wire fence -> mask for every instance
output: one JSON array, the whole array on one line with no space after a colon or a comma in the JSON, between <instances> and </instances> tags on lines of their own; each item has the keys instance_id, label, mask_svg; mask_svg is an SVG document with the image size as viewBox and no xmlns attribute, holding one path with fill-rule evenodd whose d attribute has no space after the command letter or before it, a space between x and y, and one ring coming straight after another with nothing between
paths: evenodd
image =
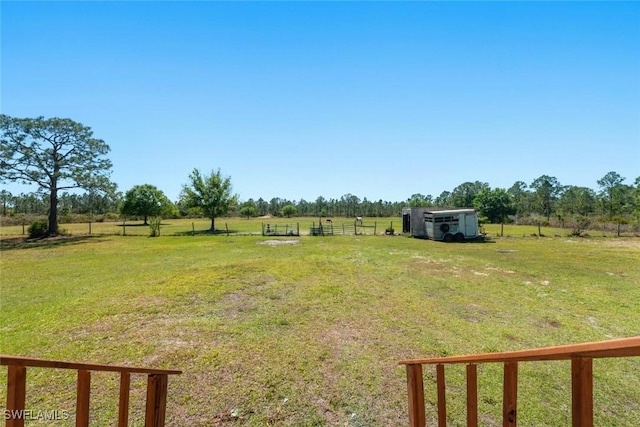
<instances>
[{"instance_id":1,"label":"wire fence","mask_svg":"<svg viewBox=\"0 0 640 427\"><path fill-rule=\"evenodd\" d=\"M160 236L218 235L237 236L274 236L331 235L377 235L377 222L363 223L346 222L342 223L328 222L319 226L317 221L306 220L296 221L289 221L285 218L276 218L258 222L254 219L225 218L216 220L212 230L211 220L201 219L167 219L160 222L158 231ZM59 233L66 235L109 235L132 236L148 236L152 233L150 220L148 224L138 221L112 221L60 224ZM29 236L29 224L25 224L7 226L0 224L0 235L4 237L19 236Z\"/></svg>"},{"instance_id":2,"label":"wire fence","mask_svg":"<svg viewBox=\"0 0 640 427\"><path fill-rule=\"evenodd\" d=\"M385 218L360 222L351 220L341 221L335 218L329 221L325 219L299 217L292 219L287 218L218 218L212 231L210 219L165 219L160 222L159 236L187 236L210 235L245 236L331 236L401 234L399 229L396 234L393 224L401 224L400 218ZM71 223L60 223L59 228L60 233L73 236L88 235L150 236L151 226L140 221L120 221L110 221ZM567 237L576 231L569 226L565 227L539 225L485 224L482 229L491 237L528 237L532 236L547 237ZM581 231L582 237L640 237L640 230L632 225L624 224L605 223L595 225ZM9 225L0 217L0 238L28 237L29 222Z\"/></svg>"}]
</instances>

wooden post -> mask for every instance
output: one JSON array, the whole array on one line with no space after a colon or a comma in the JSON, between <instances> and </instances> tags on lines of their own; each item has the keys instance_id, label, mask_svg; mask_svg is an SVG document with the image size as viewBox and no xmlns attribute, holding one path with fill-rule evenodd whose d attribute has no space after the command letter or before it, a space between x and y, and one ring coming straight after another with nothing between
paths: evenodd
<instances>
[{"instance_id":1,"label":"wooden post","mask_svg":"<svg viewBox=\"0 0 640 427\"><path fill-rule=\"evenodd\" d=\"M228 225L225 221L225 225L227 237L229 237L229 230Z\"/></svg>"},{"instance_id":2,"label":"wooden post","mask_svg":"<svg viewBox=\"0 0 640 427\"><path fill-rule=\"evenodd\" d=\"M424 397L423 372L421 364L406 364L407 376L408 404L409 422L409 427L425 427L426 423Z\"/></svg>"},{"instance_id":3,"label":"wooden post","mask_svg":"<svg viewBox=\"0 0 640 427\"><path fill-rule=\"evenodd\" d=\"M593 427L593 388L592 365L592 359L584 357L571 358L572 401L572 427Z\"/></svg>"},{"instance_id":4,"label":"wooden post","mask_svg":"<svg viewBox=\"0 0 640 427\"><path fill-rule=\"evenodd\" d=\"M192 235L195 236L195 229L194 222L192 222Z\"/></svg>"},{"instance_id":5,"label":"wooden post","mask_svg":"<svg viewBox=\"0 0 640 427\"><path fill-rule=\"evenodd\" d=\"M538 237L541 237L541 225L539 221L538 224Z\"/></svg>"},{"instance_id":6,"label":"wooden post","mask_svg":"<svg viewBox=\"0 0 640 427\"><path fill-rule=\"evenodd\" d=\"M148 376L147 389L146 414L145 417L145 427L164 427L165 423L166 399L167 395L168 375L164 374L152 374Z\"/></svg>"},{"instance_id":7,"label":"wooden post","mask_svg":"<svg viewBox=\"0 0 640 427\"><path fill-rule=\"evenodd\" d=\"M9 365L8 368L6 409L9 413L5 413L6 427L24 427L24 416L26 392L26 367Z\"/></svg>"},{"instance_id":8,"label":"wooden post","mask_svg":"<svg viewBox=\"0 0 640 427\"><path fill-rule=\"evenodd\" d=\"M447 427L446 412L446 391L445 376L444 365L439 364L436 365L437 387L437 397L438 419L438 427Z\"/></svg>"},{"instance_id":9,"label":"wooden post","mask_svg":"<svg viewBox=\"0 0 640 427\"><path fill-rule=\"evenodd\" d=\"M504 235L503 231L504 227L504 223L502 221L501 226L501 230L500 234L502 238Z\"/></svg>"},{"instance_id":10,"label":"wooden post","mask_svg":"<svg viewBox=\"0 0 640 427\"><path fill-rule=\"evenodd\" d=\"M89 416L90 394L90 387L91 373L87 370L78 370L77 389L76 419L76 427L89 427Z\"/></svg>"},{"instance_id":11,"label":"wooden post","mask_svg":"<svg viewBox=\"0 0 640 427\"><path fill-rule=\"evenodd\" d=\"M118 427L128 427L129 409L130 383L130 373L126 372L122 372L120 382L119 405L118 423Z\"/></svg>"},{"instance_id":12,"label":"wooden post","mask_svg":"<svg viewBox=\"0 0 640 427\"><path fill-rule=\"evenodd\" d=\"M126 224L125 226L126 221L124 219L123 222L123 226L122 224L123 230L123 236L127 235L126 234Z\"/></svg>"},{"instance_id":13,"label":"wooden post","mask_svg":"<svg viewBox=\"0 0 640 427\"><path fill-rule=\"evenodd\" d=\"M93 234L92 233L92 224L90 220L89 222L89 235Z\"/></svg>"},{"instance_id":14,"label":"wooden post","mask_svg":"<svg viewBox=\"0 0 640 427\"><path fill-rule=\"evenodd\" d=\"M517 427L517 378L518 366L517 362L505 362L504 367L503 403L503 427Z\"/></svg>"},{"instance_id":15,"label":"wooden post","mask_svg":"<svg viewBox=\"0 0 640 427\"><path fill-rule=\"evenodd\" d=\"M466 368L467 394L467 427L478 427L478 417L477 394L477 365L473 364L469 364Z\"/></svg>"}]
</instances>

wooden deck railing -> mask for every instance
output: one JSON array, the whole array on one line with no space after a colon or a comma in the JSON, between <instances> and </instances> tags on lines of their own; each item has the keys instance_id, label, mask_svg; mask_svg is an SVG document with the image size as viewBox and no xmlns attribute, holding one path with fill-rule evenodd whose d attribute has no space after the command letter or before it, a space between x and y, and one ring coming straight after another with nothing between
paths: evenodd
<instances>
[{"instance_id":1,"label":"wooden deck railing","mask_svg":"<svg viewBox=\"0 0 640 427\"><path fill-rule=\"evenodd\" d=\"M119 411L118 416L117 427L128 427L129 409L129 399L131 374L147 374L147 385L145 419L145 427L163 427L165 423L165 415L168 379L169 375L181 374L182 371L80 363L0 355L0 365L8 366L6 409L4 415L6 422L6 427L24 427L26 411L25 411L27 367L66 369L77 370L76 416L75 423L76 427L89 427L89 412L91 372L96 371L120 373Z\"/></svg>"},{"instance_id":2,"label":"wooden deck railing","mask_svg":"<svg viewBox=\"0 0 640 427\"><path fill-rule=\"evenodd\" d=\"M436 365L437 411L438 427L446 427L445 374L444 365L449 364L466 364L467 412L467 427L474 427L478 426L477 383L477 364L494 362L504 364L503 394L503 427L513 427L517 426L517 384L518 362L571 360L572 427L593 427L593 359L604 358L640 356L640 336L629 338L508 352L407 360L403 360L398 363L406 366L407 376L409 425L413 427L424 427L426 422L423 381L423 364Z\"/></svg>"}]
</instances>

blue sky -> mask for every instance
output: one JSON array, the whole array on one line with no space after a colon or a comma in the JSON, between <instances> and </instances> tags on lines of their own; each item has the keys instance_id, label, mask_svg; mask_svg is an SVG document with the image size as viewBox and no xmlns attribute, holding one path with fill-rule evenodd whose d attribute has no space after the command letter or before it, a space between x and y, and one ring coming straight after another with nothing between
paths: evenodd
<instances>
[{"instance_id":1,"label":"blue sky","mask_svg":"<svg viewBox=\"0 0 640 427\"><path fill-rule=\"evenodd\" d=\"M613 169L632 182L640 173L640 2L19 2L1 1L1 111L15 117L67 117L91 127L111 147L112 177L122 191L144 182L157 186L175 201L193 169L218 170L229 177L241 199L280 197L290 199L338 198L347 193L371 200L403 201L415 193L437 195L469 180L507 188L520 179L528 184L543 174L557 177L562 184L597 188L596 181Z\"/></svg>"}]
</instances>

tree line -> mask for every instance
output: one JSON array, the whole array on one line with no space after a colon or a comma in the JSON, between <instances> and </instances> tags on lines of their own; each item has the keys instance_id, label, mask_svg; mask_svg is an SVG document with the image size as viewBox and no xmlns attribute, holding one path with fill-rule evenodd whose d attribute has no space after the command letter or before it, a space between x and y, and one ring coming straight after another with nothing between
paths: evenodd
<instances>
[{"instance_id":1,"label":"tree line","mask_svg":"<svg viewBox=\"0 0 640 427\"><path fill-rule=\"evenodd\" d=\"M543 175L528 183L517 181L509 188L491 188L487 182L465 182L436 196L417 193L402 201L369 200L349 193L337 198L318 197L313 200L292 200L278 197L241 200L239 195L233 193L231 179L217 170L207 174L194 168L176 201L172 202L161 190L149 183L141 183L122 193L109 178L111 163L106 157L109 147L104 141L94 138L90 128L69 119L15 118L0 114L0 182L16 181L36 185L37 192L14 194L4 189L0 191L0 208L4 216L48 215L48 234L56 234L59 216L73 218L83 214L90 219L141 218L146 224L150 217L205 217L211 219L211 229L215 230L215 219L227 215L243 216L248 218L262 216L387 217L399 216L404 207L463 208L476 207L487 222L522 221L528 218L551 220L580 222L584 225L594 220L640 225L640 176L631 184L614 170L595 181L597 189L561 184L556 177Z\"/></svg>"}]
</instances>

